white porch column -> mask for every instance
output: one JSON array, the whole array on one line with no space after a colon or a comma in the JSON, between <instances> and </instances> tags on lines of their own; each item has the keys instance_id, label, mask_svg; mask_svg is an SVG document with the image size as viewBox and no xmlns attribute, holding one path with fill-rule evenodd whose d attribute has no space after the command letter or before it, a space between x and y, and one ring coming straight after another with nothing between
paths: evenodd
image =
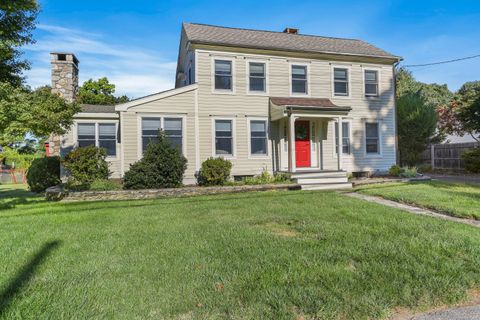
<instances>
[{"instance_id":1,"label":"white porch column","mask_svg":"<svg viewBox=\"0 0 480 320\"><path fill-rule=\"evenodd\" d=\"M338 117L337 119L338 123L338 155L337 153L338 169L339 171L343 170L343 138L342 133L343 135L342 124L342 117Z\"/></svg>"},{"instance_id":2,"label":"white porch column","mask_svg":"<svg viewBox=\"0 0 480 320\"><path fill-rule=\"evenodd\" d=\"M289 148L289 171L292 172L296 172L296 165L295 144L295 118L292 114L289 117L289 144L288 142Z\"/></svg>"}]
</instances>

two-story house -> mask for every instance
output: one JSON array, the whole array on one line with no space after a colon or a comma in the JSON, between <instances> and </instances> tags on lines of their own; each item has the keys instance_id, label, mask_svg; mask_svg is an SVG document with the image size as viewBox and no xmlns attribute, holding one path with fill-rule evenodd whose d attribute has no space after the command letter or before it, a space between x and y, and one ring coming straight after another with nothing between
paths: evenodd
<instances>
[{"instance_id":1,"label":"two-story house","mask_svg":"<svg viewBox=\"0 0 480 320\"><path fill-rule=\"evenodd\" d=\"M222 157L233 161L232 176L238 178L259 174L264 170L271 172L288 172L307 189L351 186L346 181L346 172L384 172L397 161L394 80L395 65L401 58L360 40L334 38L298 34L296 29L288 28L283 32L276 32L231 28L185 23L182 28L178 57L175 88L114 106L83 106L83 111L76 116L75 125L59 142L64 152L74 147L94 144L107 149L114 177L122 177L130 165L140 159L150 139L154 138L161 128L173 143L179 147L189 162L183 181L187 184L195 183L195 175L204 160L210 157ZM71 54L52 54L53 70L71 70L78 73L78 60ZM60 87L57 80L65 77L53 76L53 89Z\"/></svg>"}]
</instances>

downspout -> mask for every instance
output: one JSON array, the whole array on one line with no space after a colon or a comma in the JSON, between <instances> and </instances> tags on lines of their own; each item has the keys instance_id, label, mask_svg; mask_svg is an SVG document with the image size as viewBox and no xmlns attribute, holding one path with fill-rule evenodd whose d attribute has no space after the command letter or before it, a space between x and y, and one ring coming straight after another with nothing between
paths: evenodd
<instances>
[{"instance_id":1,"label":"downspout","mask_svg":"<svg viewBox=\"0 0 480 320\"><path fill-rule=\"evenodd\" d=\"M400 166L400 155L398 145L398 129L397 108L397 98L396 77L396 72L398 64L402 61L402 58L398 58L397 62L394 63L392 67L393 69L393 83L394 103L394 116L395 122L394 120L395 126L395 142L396 164Z\"/></svg>"}]
</instances>

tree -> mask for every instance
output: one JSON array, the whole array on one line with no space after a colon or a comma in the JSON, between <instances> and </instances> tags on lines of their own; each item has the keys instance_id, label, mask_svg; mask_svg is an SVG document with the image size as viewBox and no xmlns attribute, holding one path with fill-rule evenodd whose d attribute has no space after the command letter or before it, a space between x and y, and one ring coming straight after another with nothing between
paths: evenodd
<instances>
[{"instance_id":1,"label":"tree","mask_svg":"<svg viewBox=\"0 0 480 320\"><path fill-rule=\"evenodd\" d=\"M16 0L14 1L0 1L0 82L7 82L15 86L19 86L23 81L21 74L23 70L28 69L30 65L27 61L21 59L22 52L18 49L24 45L29 44L34 42L32 35L32 31L35 27L35 22L39 9L38 4L36 0Z\"/></svg>"},{"instance_id":2,"label":"tree","mask_svg":"<svg viewBox=\"0 0 480 320\"><path fill-rule=\"evenodd\" d=\"M401 164L412 166L420 162L420 155L425 149L435 132L437 124L437 116L435 108L432 104L426 104L423 98L417 94L411 93L406 93L397 99L398 131L398 139Z\"/></svg>"},{"instance_id":3,"label":"tree","mask_svg":"<svg viewBox=\"0 0 480 320\"><path fill-rule=\"evenodd\" d=\"M77 101L82 104L107 105L111 105L126 102L130 99L126 96L116 97L113 95L115 91L115 85L110 83L106 76L97 80L90 79L82 84L79 90Z\"/></svg>"},{"instance_id":4,"label":"tree","mask_svg":"<svg viewBox=\"0 0 480 320\"><path fill-rule=\"evenodd\" d=\"M73 115L81 110L78 105L73 103L67 103L61 96L51 93L50 87L43 87L33 91L23 87L15 87L8 83L0 83L0 143L7 144L23 141L28 132L38 138L44 138L51 134L63 134L73 123Z\"/></svg>"}]
</instances>

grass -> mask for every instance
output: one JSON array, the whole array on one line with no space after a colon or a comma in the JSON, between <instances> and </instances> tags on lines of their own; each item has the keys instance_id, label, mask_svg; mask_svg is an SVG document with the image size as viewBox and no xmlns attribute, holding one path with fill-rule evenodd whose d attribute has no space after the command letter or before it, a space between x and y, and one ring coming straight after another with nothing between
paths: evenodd
<instances>
[{"instance_id":1,"label":"grass","mask_svg":"<svg viewBox=\"0 0 480 320\"><path fill-rule=\"evenodd\" d=\"M377 184L362 186L355 189L359 192L370 195L379 196L391 200L415 205L426 208L431 209L457 217L480 220L480 186L471 184L458 184L436 181L422 182Z\"/></svg>"},{"instance_id":2,"label":"grass","mask_svg":"<svg viewBox=\"0 0 480 320\"><path fill-rule=\"evenodd\" d=\"M266 192L156 200L131 201L47 203L23 190L12 190L2 187L0 193L0 319L76 318L165 319L307 319L371 319L387 317L395 307L423 309L436 305L455 303L466 298L467 290L480 287L480 236L478 228L433 218L413 215L386 207L328 192Z\"/></svg>"}]
</instances>

